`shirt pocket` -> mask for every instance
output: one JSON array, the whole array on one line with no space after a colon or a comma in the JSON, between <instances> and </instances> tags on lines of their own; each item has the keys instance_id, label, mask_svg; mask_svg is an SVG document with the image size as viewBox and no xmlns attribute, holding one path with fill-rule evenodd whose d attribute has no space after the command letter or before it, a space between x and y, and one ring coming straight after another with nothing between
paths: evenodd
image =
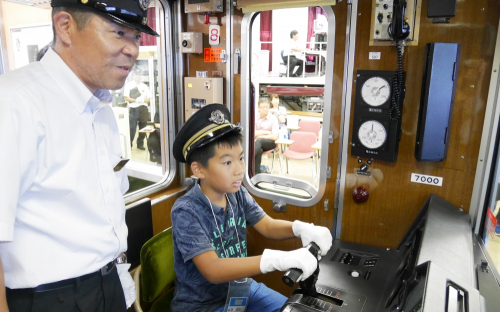
<instances>
[{"instance_id":1,"label":"shirt pocket","mask_svg":"<svg viewBox=\"0 0 500 312\"><path fill-rule=\"evenodd\" d=\"M122 158L111 153L110 157L110 161L114 175L116 188L122 195L125 194L128 189L129 185L128 183L128 179L126 175L126 170L124 165L120 170L116 171L114 171L115 168L119 163L122 159Z\"/></svg>"}]
</instances>

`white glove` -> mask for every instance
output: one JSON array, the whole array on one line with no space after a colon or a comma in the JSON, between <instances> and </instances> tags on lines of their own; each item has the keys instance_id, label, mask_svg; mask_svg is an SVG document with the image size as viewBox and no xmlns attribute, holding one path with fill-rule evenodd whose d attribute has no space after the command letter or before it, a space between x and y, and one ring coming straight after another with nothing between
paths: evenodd
<instances>
[{"instance_id":1,"label":"white glove","mask_svg":"<svg viewBox=\"0 0 500 312\"><path fill-rule=\"evenodd\" d=\"M302 241L304 247L312 242L316 243L319 247L321 251L321 256L325 256L331 247L333 238L328 228L320 226L316 226L311 223L305 223L297 220L293 222L292 227L293 232L296 237L300 237Z\"/></svg>"},{"instance_id":2,"label":"white glove","mask_svg":"<svg viewBox=\"0 0 500 312\"><path fill-rule=\"evenodd\" d=\"M122 287L124 292L127 308L128 308L135 302L136 298L136 294L135 283L132 277L128 271L129 267L130 269L131 264L127 263L126 264L122 264L116 265L117 270Z\"/></svg>"},{"instance_id":3,"label":"white glove","mask_svg":"<svg viewBox=\"0 0 500 312\"><path fill-rule=\"evenodd\" d=\"M306 248L301 248L296 250L286 252L277 250L265 249L262 255L260 263L260 269L263 274L277 270L280 271L286 271L292 268L299 268L303 273L301 280L304 280L314 273L318 265L318 261Z\"/></svg>"}]
</instances>

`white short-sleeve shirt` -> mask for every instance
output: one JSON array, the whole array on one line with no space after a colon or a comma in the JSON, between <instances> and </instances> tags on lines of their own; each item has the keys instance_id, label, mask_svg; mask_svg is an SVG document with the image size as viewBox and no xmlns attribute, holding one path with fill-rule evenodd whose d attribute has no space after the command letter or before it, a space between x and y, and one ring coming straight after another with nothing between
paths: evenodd
<instances>
[{"instance_id":1,"label":"white short-sleeve shirt","mask_svg":"<svg viewBox=\"0 0 500 312\"><path fill-rule=\"evenodd\" d=\"M136 100L135 102L132 102L127 105L130 107L134 107L132 108L138 107L142 105L144 106L148 106L148 105L145 101L146 99L150 97L150 92L149 87L145 84L141 82L137 83L133 80L125 84L124 91L124 96L130 97L130 92L135 88L137 88L140 93L140 95Z\"/></svg>"},{"instance_id":2,"label":"white short-sleeve shirt","mask_svg":"<svg viewBox=\"0 0 500 312\"><path fill-rule=\"evenodd\" d=\"M123 195L128 188L128 181L124 171L114 172L113 168L120 161L121 151L117 124L110 106L111 98L108 90L99 90L92 94L53 49L49 49L41 61L32 63L15 71L0 76L0 140L3 146L0 156L0 254L3 263L6 286L13 289L35 287L39 285L76 277L96 271L127 249L127 232Z\"/></svg>"},{"instance_id":3,"label":"white short-sleeve shirt","mask_svg":"<svg viewBox=\"0 0 500 312\"><path fill-rule=\"evenodd\" d=\"M298 49L302 49L302 51L305 47L304 43L299 40L290 39L285 47L283 54L284 57L288 56L286 55L294 56L298 59L302 59L305 57L304 56L303 52L295 51L291 49L293 48Z\"/></svg>"}]
</instances>

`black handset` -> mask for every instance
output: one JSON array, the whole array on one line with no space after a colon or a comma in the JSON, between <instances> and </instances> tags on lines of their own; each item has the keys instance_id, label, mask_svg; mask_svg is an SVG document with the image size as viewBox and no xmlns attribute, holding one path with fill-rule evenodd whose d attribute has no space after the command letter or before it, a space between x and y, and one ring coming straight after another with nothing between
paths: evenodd
<instances>
[{"instance_id":1,"label":"black handset","mask_svg":"<svg viewBox=\"0 0 500 312\"><path fill-rule=\"evenodd\" d=\"M393 5L393 10L392 19L390 24L388 30L389 35L392 40L402 40L407 38L410 32L410 28L408 23L403 19L405 18L406 0L394 0Z\"/></svg>"},{"instance_id":2,"label":"black handset","mask_svg":"<svg viewBox=\"0 0 500 312\"><path fill-rule=\"evenodd\" d=\"M396 42L396 47L398 55L398 67L392 85L391 105L390 114L391 120L397 120L401 123L402 95L404 91L403 80L402 58L404 41L408 36L410 32L409 24L405 20L406 0L394 0L393 5L393 11L391 23L388 28L388 32L391 39ZM400 138L400 133L398 133L398 142Z\"/></svg>"},{"instance_id":3,"label":"black handset","mask_svg":"<svg viewBox=\"0 0 500 312\"><path fill-rule=\"evenodd\" d=\"M403 71L403 55L405 40L408 36L410 31L409 25L405 20L406 0L394 0L392 18L388 31L397 51L397 71L373 71L357 70L356 94L353 123L353 130L351 148L351 155L394 162L398 159L399 142L401 138L402 111L405 94L405 75Z\"/></svg>"}]
</instances>

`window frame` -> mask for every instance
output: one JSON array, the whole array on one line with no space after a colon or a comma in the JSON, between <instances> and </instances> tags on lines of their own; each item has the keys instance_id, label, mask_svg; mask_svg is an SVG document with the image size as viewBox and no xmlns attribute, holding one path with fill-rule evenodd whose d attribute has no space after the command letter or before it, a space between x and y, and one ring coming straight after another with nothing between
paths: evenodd
<instances>
[{"instance_id":1,"label":"window frame","mask_svg":"<svg viewBox=\"0 0 500 312\"><path fill-rule=\"evenodd\" d=\"M159 106L161 122L160 123L160 130L161 150L163 157L162 168L164 172L161 181L123 196L126 205L163 189L170 185L175 178L177 169L177 163L173 156L173 152L170 146L173 142L175 138L175 119L174 104L175 98L174 89L174 66L173 39L172 30L174 27L174 20L170 3L164 0L156 0L155 4L157 9L156 25L160 35L157 40L161 43L157 44L158 66L159 75L158 80L161 91L159 95Z\"/></svg>"},{"instance_id":2,"label":"window frame","mask_svg":"<svg viewBox=\"0 0 500 312\"><path fill-rule=\"evenodd\" d=\"M244 177L244 184L251 194L259 197L272 200L279 200L288 204L304 207L308 207L317 204L323 197L325 193L327 175L329 144L332 143L330 137L332 94L335 39L336 37L336 18L331 6L322 6L323 10L327 13L328 21L328 35L325 74L325 84L322 134L319 184L317 189L313 187L316 192L310 199L303 199L275 192L267 191L256 187L256 183L264 181L271 183L276 180L281 186L285 186L290 183L295 188L299 188L305 190L310 189L311 184L305 181L276 175L258 175L250 179L247 173ZM251 96L251 89L250 85L251 73L251 44L252 24L255 18L261 12L253 12L244 14L241 25L241 124L243 128L242 133L244 137L243 141L246 163L246 172L249 173L249 162L254 160L254 156L249 154L249 146L250 129L255 125L250 125L250 116L253 112L250 111L253 107Z\"/></svg>"}]
</instances>

